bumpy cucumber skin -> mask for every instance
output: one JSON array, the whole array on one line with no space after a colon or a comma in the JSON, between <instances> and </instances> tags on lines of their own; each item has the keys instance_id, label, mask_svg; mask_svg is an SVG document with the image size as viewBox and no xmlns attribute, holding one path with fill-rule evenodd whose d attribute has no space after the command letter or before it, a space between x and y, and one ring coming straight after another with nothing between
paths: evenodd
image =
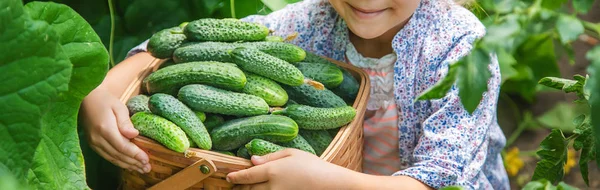
<instances>
[{"instance_id":1,"label":"bumpy cucumber skin","mask_svg":"<svg viewBox=\"0 0 600 190\"><path fill-rule=\"evenodd\" d=\"M209 114L206 116L206 120L203 122L206 128L209 132L216 127L221 125L225 122L224 118L219 115L213 114Z\"/></svg>"},{"instance_id":2,"label":"bumpy cucumber skin","mask_svg":"<svg viewBox=\"0 0 600 190\"><path fill-rule=\"evenodd\" d=\"M168 60L161 64L158 68L159 69L165 68L166 67L171 66L177 64L172 60L174 59L168 59Z\"/></svg>"},{"instance_id":3,"label":"bumpy cucumber skin","mask_svg":"<svg viewBox=\"0 0 600 190\"><path fill-rule=\"evenodd\" d=\"M312 107L304 105L290 105L285 108L281 110L276 110L271 113L277 115L284 115L289 117L296 121L300 129L315 130L323 130L337 128L349 123L355 118L356 112L354 108L350 106L346 106L334 108L322 108Z\"/></svg>"},{"instance_id":4,"label":"bumpy cucumber skin","mask_svg":"<svg viewBox=\"0 0 600 190\"><path fill-rule=\"evenodd\" d=\"M286 148L284 147L265 140L259 139L253 139L245 145L246 149L247 149L249 154L252 155L256 155L261 156L279 151L283 150Z\"/></svg>"},{"instance_id":5,"label":"bumpy cucumber skin","mask_svg":"<svg viewBox=\"0 0 600 190\"><path fill-rule=\"evenodd\" d=\"M278 84L274 81L264 77L250 73L245 72L247 81L246 85L242 91L244 93L254 95L264 99L266 103L270 106L283 106L288 100L288 96L286 91Z\"/></svg>"},{"instance_id":6,"label":"bumpy cucumber skin","mask_svg":"<svg viewBox=\"0 0 600 190\"><path fill-rule=\"evenodd\" d=\"M299 134L298 134L296 138L289 142L280 143L276 143L284 147L293 148L294 148L308 152L312 154L316 154L315 150L313 148L309 142Z\"/></svg>"},{"instance_id":7,"label":"bumpy cucumber skin","mask_svg":"<svg viewBox=\"0 0 600 190\"><path fill-rule=\"evenodd\" d=\"M195 115L202 121L200 122L204 122L206 119L206 114L203 112L195 111Z\"/></svg>"},{"instance_id":8,"label":"bumpy cucumber skin","mask_svg":"<svg viewBox=\"0 0 600 190\"><path fill-rule=\"evenodd\" d=\"M255 23L245 22L235 19L222 19L204 18L206 19L201 19L190 22L185 26L184 31L189 40L196 41L219 41L224 42L247 41L256 41L263 40L269 33L269 29L263 25Z\"/></svg>"},{"instance_id":9,"label":"bumpy cucumber skin","mask_svg":"<svg viewBox=\"0 0 600 190\"><path fill-rule=\"evenodd\" d=\"M346 106L346 102L340 97L335 94L331 91L327 89L319 90L315 89L314 87L307 84L303 84L299 86L293 86L281 85L286 91L290 99L300 104L307 105L315 107L323 107L327 108L338 107Z\"/></svg>"},{"instance_id":10,"label":"bumpy cucumber skin","mask_svg":"<svg viewBox=\"0 0 600 190\"><path fill-rule=\"evenodd\" d=\"M196 111L201 111L207 113L213 113L238 116L250 116L267 114L269 110L269 106L262 98L252 95L233 92L205 85L195 84L191 85L188 85L181 88L178 95L179 100L180 100L192 109Z\"/></svg>"},{"instance_id":11,"label":"bumpy cucumber skin","mask_svg":"<svg viewBox=\"0 0 600 190\"><path fill-rule=\"evenodd\" d=\"M327 131L323 130L300 130L298 135L302 135L307 142L309 143L316 153L316 155L321 156L324 151L328 148L333 139Z\"/></svg>"},{"instance_id":12,"label":"bumpy cucumber skin","mask_svg":"<svg viewBox=\"0 0 600 190\"><path fill-rule=\"evenodd\" d=\"M205 84L233 91L240 91L246 85L246 78L243 72L233 64L229 63L213 62L190 62L171 66L158 70L150 75L144 80L147 90L150 94L159 93L165 93L175 95L180 87L190 84Z\"/></svg>"},{"instance_id":13,"label":"bumpy cucumber skin","mask_svg":"<svg viewBox=\"0 0 600 190\"><path fill-rule=\"evenodd\" d=\"M192 140L191 139L187 134L186 136L190 145L190 148L198 148L197 144Z\"/></svg>"},{"instance_id":14,"label":"bumpy cucumber skin","mask_svg":"<svg viewBox=\"0 0 600 190\"><path fill-rule=\"evenodd\" d=\"M282 42L285 40L282 37L278 36L269 36L265 37L264 41L273 42Z\"/></svg>"},{"instance_id":15,"label":"bumpy cucumber skin","mask_svg":"<svg viewBox=\"0 0 600 190\"><path fill-rule=\"evenodd\" d=\"M327 88L329 89L337 87L342 83L343 79L343 74L341 70L337 67L333 65L329 64L315 63L304 62L300 62L295 65L305 76L321 83Z\"/></svg>"},{"instance_id":16,"label":"bumpy cucumber skin","mask_svg":"<svg viewBox=\"0 0 600 190\"><path fill-rule=\"evenodd\" d=\"M183 33L183 29L179 27L174 27L170 28L164 29L154 34L149 40L147 46L147 51L151 53L151 55L157 58L162 59L171 58L174 51L176 49L186 40L186 36Z\"/></svg>"},{"instance_id":17,"label":"bumpy cucumber skin","mask_svg":"<svg viewBox=\"0 0 600 190\"><path fill-rule=\"evenodd\" d=\"M213 142L213 148L217 150L233 150L242 146L246 143L255 138L265 139L274 142L288 142L292 140L297 136L298 130L298 126L295 121L288 117L275 115L261 115L252 117L236 119L229 121L218 127L212 130L211 135Z\"/></svg>"},{"instance_id":18,"label":"bumpy cucumber skin","mask_svg":"<svg viewBox=\"0 0 600 190\"><path fill-rule=\"evenodd\" d=\"M359 84L352 74L346 70L332 63L326 59L315 54L310 52L306 52L305 62L321 63L326 64L334 65L339 68L342 72L343 76L343 81L336 88L332 88L331 91L337 95L341 97L346 101L351 103L355 101L359 88Z\"/></svg>"},{"instance_id":19,"label":"bumpy cucumber skin","mask_svg":"<svg viewBox=\"0 0 600 190\"><path fill-rule=\"evenodd\" d=\"M126 105L129 111L129 114L132 115L138 112L151 112L148 106L149 97L145 95L141 94L130 98L127 102Z\"/></svg>"},{"instance_id":20,"label":"bumpy cucumber skin","mask_svg":"<svg viewBox=\"0 0 600 190\"><path fill-rule=\"evenodd\" d=\"M241 146L238 150L237 149L236 156L247 159L250 159L251 157L251 156L248 152L248 151L245 146Z\"/></svg>"},{"instance_id":21,"label":"bumpy cucumber skin","mask_svg":"<svg viewBox=\"0 0 600 190\"><path fill-rule=\"evenodd\" d=\"M176 98L170 95L158 93L151 96L149 102L149 107L152 112L169 120L176 124L182 129L199 148L206 150L211 150L212 144L210 136L200 119L194 112Z\"/></svg>"},{"instance_id":22,"label":"bumpy cucumber skin","mask_svg":"<svg viewBox=\"0 0 600 190\"><path fill-rule=\"evenodd\" d=\"M285 61L260 51L255 49L245 48L235 48L231 53L235 64L236 64L242 69L246 71L254 73L273 80L280 83L292 86L298 86L304 84L304 75L294 66Z\"/></svg>"},{"instance_id":23,"label":"bumpy cucumber skin","mask_svg":"<svg viewBox=\"0 0 600 190\"><path fill-rule=\"evenodd\" d=\"M182 129L175 124L166 119L156 115L146 112L138 112L131 117L131 120L135 128L139 131L141 135L148 137L157 141L161 144L170 149L177 152L182 153L190 147L190 145L185 133Z\"/></svg>"},{"instance_id":24,"label":"bumpy cucumber skin","mask_svg":"<svg viewBox=\"0 0 600 190\"><path fill-rule=\"evenodd\" d=\"M195 61L208 61L231 62L234 60L228 52L236 48L241 47L256 49L273 56L292 63L302 61L307 53L301 48L292 44L281 42L268 42L262 41L260 42L227 43L223 42L200 42L188 43L181 45L181 47L175 50L173 54L173 58L176 63L179 63Z\"/></svg>"}]
</instances>

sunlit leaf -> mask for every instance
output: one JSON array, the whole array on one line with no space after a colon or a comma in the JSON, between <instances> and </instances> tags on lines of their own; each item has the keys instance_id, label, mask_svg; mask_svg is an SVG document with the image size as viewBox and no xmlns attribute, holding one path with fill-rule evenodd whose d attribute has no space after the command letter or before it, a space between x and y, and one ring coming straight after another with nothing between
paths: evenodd
<instances>
[{"instance_id":1,"label":"sunlit leaf","mask_svg":"<svg viewBox=\"0 0 600 190\"><path fill-rule=\"evenodd\" d=\"M471 54L462 59L458 69L457 83L459 90L459 95L461 99L461 102L467 111L471 114L475 110L481 101L483 96L483 93L487 91L488 80L491 76L491 72L487 69L490 63L490 59L489 54L484 50L479 48L475 48L471 53Z\"/></svg>"},{"instance_id":2,"label":"sunlit leaf","mask_svg":"<svg viewBox=\"0 0 600 190\"><path fill-rule=\"evenodd\" d=\"M584 32L584 28L583 25L580 20L573 16L562 14L564 15L560 15L558 19L556 24L556 28L559 34L561 42L565 44L569 43L575 40Z\"/></svg>"},{"instance_id":3,"label":"sunlit leaf","mask_svg":"<svg viewBox=\"0 0 600 190\"><path fill-rule=\"evenodd\" d=\"M561 8L561 6L568 0L543 0L542 3L542 7L546 8L547 9L556 9Z\"/></svg>"},{"instance_id":4,"label":"sunlit leaf","mask_svg":"<svg viewBox=\"0 0 600 190\"><path fill-rule=\"evenodd\" d=\"M275 11L283 8L287 5L293 3L295 3L300 1L302 0L261 0L262 2L272 10Z\"/></svg>"},{"instance_id":5,"label":"sunlit leaf","mask_svg":"<svg viewBox=\"0 0 600 190\"><path fill-rule=\"evenodd\" d=\"M546 179L553 183L560 181L564 175L564 166L567 159L567 148L568 142L561 131L557 129L553 129L551 133L542 141L540 145L540 149L537 153L541 160L537 164L533 175L532 180Z\"/></svg>"}]
</instances>

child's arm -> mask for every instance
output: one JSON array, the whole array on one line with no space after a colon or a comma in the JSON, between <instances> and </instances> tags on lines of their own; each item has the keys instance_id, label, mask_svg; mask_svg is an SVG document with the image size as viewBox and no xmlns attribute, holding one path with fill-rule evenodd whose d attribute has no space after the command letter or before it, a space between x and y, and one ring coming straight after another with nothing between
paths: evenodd
<instances>
[{"instance_id":1,"label":"child's arm","mask_svg":"<svg viewBox=\"0 0 600 190\"><path fill-rule=\"evenodd\" d=\"M82 102L79 116L85 130L87 138L91 148L104 158L114 164L122 168L137 171L141 173L150 171L150 167L147 154L130 141L130 139L138 136L138 132L133 126L129 118L129 112L125 105L119 101L119 97L125 90L128 84L137 77L136 73L142 70L154 58L147 53L140 53L126 59L110 70L101 85L92 91Z\"/></svg>"}]
</instances>

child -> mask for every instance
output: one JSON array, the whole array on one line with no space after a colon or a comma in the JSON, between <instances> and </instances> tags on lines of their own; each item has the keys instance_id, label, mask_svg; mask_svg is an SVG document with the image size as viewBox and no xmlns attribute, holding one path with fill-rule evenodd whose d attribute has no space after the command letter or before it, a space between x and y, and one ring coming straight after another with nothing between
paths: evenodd
<instances>
[{"instance_id":1,"label":"child","mask_svg":"<svg viewBox=\"0 0 600 190\"><path fill-rule=\"evenodd\" d=\"M458 95L459 90L455 85L441 100L415 101L417 96L443 78L448 71L448 65L468 54L475 40L485 34L485 28L474 15L452 0L305 0L265 16L250 16L242 20L261 23L275 31L274 35L285 36L298 31L298 37L293 42L306 50L360 67L370 75L372 88L364 125L365 134L363 173L355 172L324 161L311 154L293 149L288 149L260 157L251 157L256 167L228 174L227 179L242 189L426 189L457 185L470 189L510 189L500 153L505 144L505 138L496 121L496 106L500 83L499 67L495 56L489 69L493 75L488 82L488 89L475 112L469 114L464 108ZM83 113L92 147L107 159L122 167L145 172L149 172L148 156L127 140L137 135L128 119L126 108L108 93L118 94L123 88L119 81L106 81L83 101ZM127 68L142 67L151 57L146 53L138 53L146 47L142 45L130 52L132 56L110 71L109 75L125 76Z\"/></svg>"}]
</instances>

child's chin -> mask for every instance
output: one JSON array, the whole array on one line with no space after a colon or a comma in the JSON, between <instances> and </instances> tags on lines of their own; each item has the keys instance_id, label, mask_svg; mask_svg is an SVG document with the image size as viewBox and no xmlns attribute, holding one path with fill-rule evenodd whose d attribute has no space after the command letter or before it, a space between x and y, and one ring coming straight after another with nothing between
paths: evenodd
<instances>
[{"instance_id":1,"label":"child's chin","mask_svg":"<svg viewBox=\"0 0 600 190\"><path fill-rule=\"evenodd\" d=\"M353 34L363 39L371 39L376 38L384 34L385 32L385 30L379 30L377 26L362 25L358 27L349 27Z\"/></svg>"}]
</instances>

